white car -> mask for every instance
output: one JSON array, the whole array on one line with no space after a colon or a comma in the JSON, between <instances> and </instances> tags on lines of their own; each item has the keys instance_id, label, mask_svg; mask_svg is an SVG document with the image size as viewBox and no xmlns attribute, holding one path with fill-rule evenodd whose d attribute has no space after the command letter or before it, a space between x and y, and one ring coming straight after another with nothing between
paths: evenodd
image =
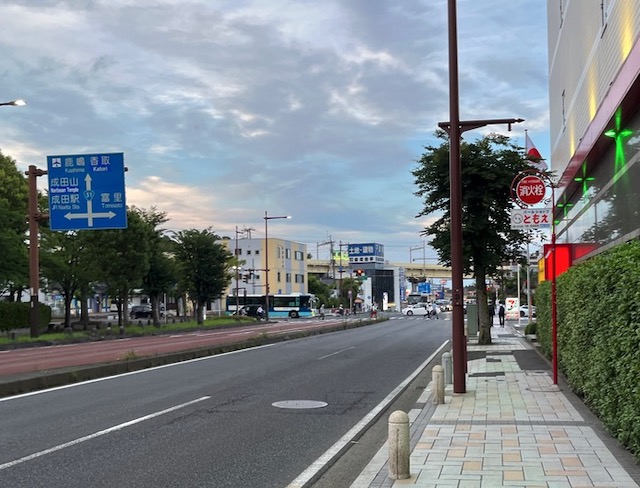
<instances>
[{"instance_id":1,"label":"white car","mask_svg":"<svg viewBox=\"0 0 640 488\"><path fill-rule=\"evenodd\" d=\"M402 309L402 314L408 316L414 316L412 315L423 316L430 315L432 306L427 303L419 303L407 306L406 308ZM436 305L437 314L441 312L440 308Z\"/></svg>"},{"instance_id":2,"label":"white car","mask_svg":"<svg viewBox=\"0 0 640 488\"><path fill-rule=\"evenodd\" d=\"M520 317L528 317L529 315L529 309L528 305L521 305L519 309ZM532 317L536 318L536 307L532 305L531 309L532 313Z\"/></svg>"}]
</instances>

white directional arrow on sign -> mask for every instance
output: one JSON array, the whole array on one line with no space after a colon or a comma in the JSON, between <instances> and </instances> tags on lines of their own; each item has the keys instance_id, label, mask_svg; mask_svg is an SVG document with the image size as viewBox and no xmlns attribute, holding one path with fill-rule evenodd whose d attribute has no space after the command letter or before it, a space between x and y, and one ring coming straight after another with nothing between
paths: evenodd
<instances>
[{"instance_id":1,"label":"white directional arrow on sign","mask_svg":"<svg viewBox=\"0 0 640 488\"><path fill-rule=\"evenodd\" d=\"M106 218L111 219L117 215L111 211L94 213L92 209L92 200L94 195L92 189L92 179L89 173L85 178L85 190L84 195L87 201L87 213L73 213L69 212L63 216L68 220L77 219L87 219L88 227L93 227L93 218Z\"/></svg>"}]
</instances>

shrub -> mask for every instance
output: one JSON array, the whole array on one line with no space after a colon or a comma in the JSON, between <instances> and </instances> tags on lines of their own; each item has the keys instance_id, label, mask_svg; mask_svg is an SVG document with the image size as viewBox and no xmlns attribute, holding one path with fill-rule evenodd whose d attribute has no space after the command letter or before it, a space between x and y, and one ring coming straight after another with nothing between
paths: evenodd
<instances>
[{"instance_id":1,"label":"shrub","mask_svg":"<svg viewBox=\"0 0 640 488\"><path fill-rule=\"evenodd\" d=\"M537 327L536 322L531 322L530 324L529 322L525 328L525 334L528 335L535 335Z\"/></svg>"},{"instance_id":2,"label":"shrub","mask_svg":"<svg viewBox=\"0 0 640 488\"><path fill-rule=\"evenodd\" d=\"M5 332L11 330L30 327L30 303L26 302L4 302L0 301L0 330ZM51 319L51 308L47 305L39 303L39 329L46 328Z\"/></svg>"},{"instance_id":3,"label":"shrub","mask_svg":"<svg viewBox=\"0 0 640 488\"><path fill-rule=\"evenodd\" d=\"M630 451L640 458L640 389L638 383L640 376L640 241L636 240L619 246L571 268L557 279L557 312L558 364L574 391L582 397L608 428ZM551 357L551 283L544 282L537 290L538 340L544 353Z\"/></svg>"}]
</instances>

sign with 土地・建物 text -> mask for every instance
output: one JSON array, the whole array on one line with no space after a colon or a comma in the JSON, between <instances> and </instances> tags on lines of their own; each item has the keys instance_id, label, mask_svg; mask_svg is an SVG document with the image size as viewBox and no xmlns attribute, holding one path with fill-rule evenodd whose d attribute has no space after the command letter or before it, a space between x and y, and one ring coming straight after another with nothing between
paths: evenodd
<instances>
[{"instance_id":1,"label":"sign with \u571f\u5730\u30fb\u5efa\u7269 text","mask_svg":"<svg viewBox=\"0 0 640 488\"><path fill-rule=\"evenodd\" d=\"M121 229L127 227L127 215L124 176L124 153L105 153L95 154L48 156L47 161L49 185L49 212L50 228L57 231L102 229Z\"/></svg>"}]
</instances>

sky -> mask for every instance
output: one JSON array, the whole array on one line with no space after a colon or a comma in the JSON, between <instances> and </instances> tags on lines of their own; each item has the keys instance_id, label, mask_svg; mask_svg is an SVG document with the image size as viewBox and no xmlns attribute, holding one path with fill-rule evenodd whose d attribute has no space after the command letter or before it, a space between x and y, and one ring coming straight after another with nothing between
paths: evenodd
<instances>
[{"instance_id":1,"label":"sky","mask_svg":"<svg viewBox=\"0 0 640 488\"><path fill-rule=\"evenodd\" d=\"M412 173L426 145L441 145L434 136L438 122L449 120L447 0L3 0L0 4L0 59L0 102L23 98L28 104L22 107L0 106L0 152L17 160L20 170L32 164L46 170L47 155L123 152L126 163L126 204L167 213L166 230L210 229L219 235L234 238L236 229L251 229L252 238L264 238L264 214L292 218L269 220L268 236L306 243L313 258L328 259L329 247L321 243L382 243L389 262L409 262L411 248L425 244L420 233L433 218L416 218L422 207ZM539 0L457 0L460 119L524 118L509 134L502 125L464 134L469 141L492 131L507 134L523 147L525 129L543 157L549 157L546 2ZM39 190L47 190L46 177L38 179ZM427 245L426 257L437 256Z\"/></svg>"}]
</instances>

